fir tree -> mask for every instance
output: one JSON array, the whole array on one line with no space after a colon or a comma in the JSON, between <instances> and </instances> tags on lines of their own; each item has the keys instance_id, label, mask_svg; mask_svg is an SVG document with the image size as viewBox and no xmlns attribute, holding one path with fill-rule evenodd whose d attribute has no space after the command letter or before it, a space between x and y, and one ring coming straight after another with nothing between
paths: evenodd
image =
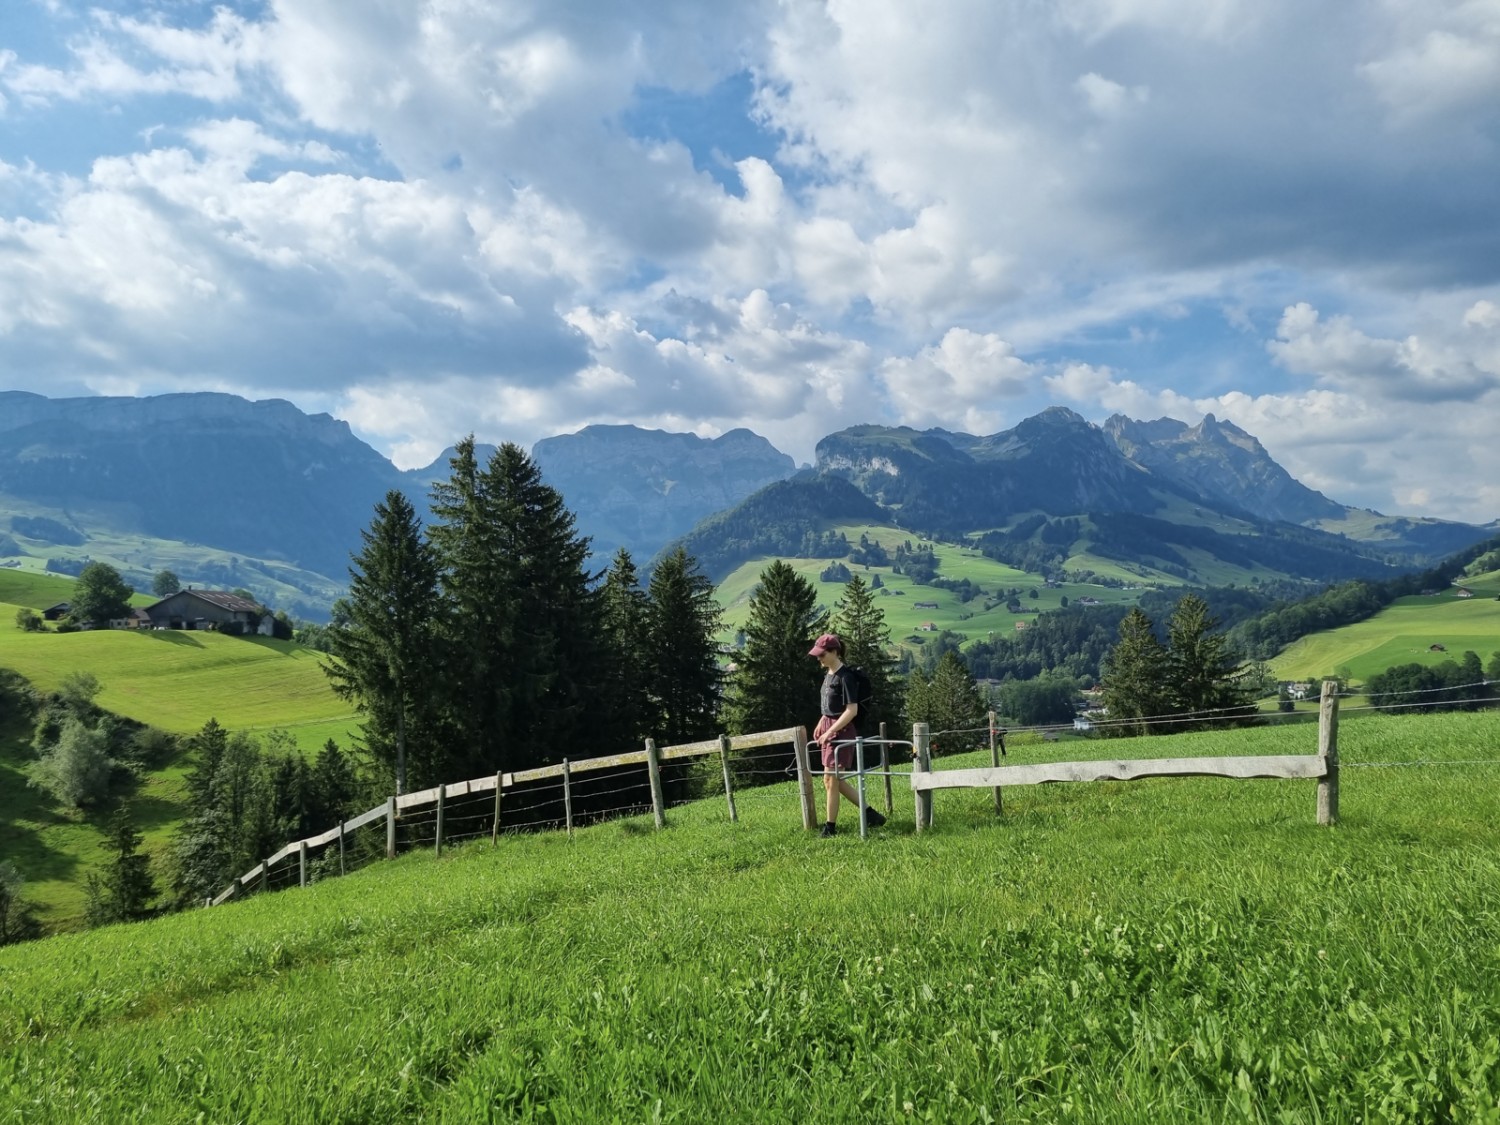
<instances>
[{"instance_id":1,"label":"fir tree","mask_svg":"<svg viewBox=\"0 0 1500 1125\"><path fill-rule=\"evenodd\" d=\"M599 686L608 748L604 753L637 750L657 726L647 692L647 671L649 664L650 605L646 592L641 588L636 568L629 551L622 547L617 552L601 586L601 639L605 649L606 671Z\"/></svg>"},{"instance_id":2,"label":"fir tree","mask_svg":"<svg viewBox=\"0 0 1500 1125\"><path fill-rule=\"evenodd\" d=\"M727 723L737 733L752 733L815 723L824 671L808 653L812 640L827 629L827 614L817 606L817 589L784 561L775 560L761 574L759 584L751 595L743 649L737 654Z\"/></svg>"},{"instance_id":3,"label":"fir tree","mask_svg":"<svg viewBox=\"0 0 1500 1125\"><path fill-rule=\"evenodd\" d=\"M586 568L590 541L577 533L574 518L557 490L544 483L536 463L518 446L507 442L496 451L486 471L486 490L497 524L498 566L509 601L511 645L505 655L510 692L503 757L486 761L487 771L556 761L572 753L600 717L595 711L598 682L604 673L600 637L600 601Z\"/></svg>"},{"instance_id":4,"label":"fir tree","mask_svg":"<svg viewBox=\"0 0 1500 1125\"><path fill-rule=\"evenodd\" d=\"M149 857L137 851L142 838L135 828L127 807L122 804L110 820L108 831L108 846L111 857L102 874L90 874L86 886L86 922L91 926L142 919L151 913L150 904L157 892L149 867Z\"/></svg>"},{"instance_id":5,"label":"fir tree","mask_svg":"<svg viewBox=\"0 0 1500 1125\"><path fill-rule=\"evenodd\" d=\"M438 654L434 664L440 673L442 741L451 748L451 761L471 767L467 776L494 769L488 763L500 760L510 696L510 658L514 645L515 624L500 543L500 524L485 476L478 465L473 434L458 441L447 480L433 484L430 500L432 519L428 534L437 559L442 603Z\"/></svg>"},{"instance_id":6,"label":"fir tree","mask_svg":"<svg viewBox=\"0 0 1500 1125\"><path fill-rule=\"evenodd\" d=\"M895 660L890 656L890 632L885 624L884 615L871 592L874 586L867 587L860 576L855 575L836 604L830 629L841 638L845 646L844 661L859 668L870 678L873 698L861 710L858 720L859 729L867 737L877 737L880 723L899 717L899 690L894 677Z\"/></svg>"},{"instance_id":7,"label":"fir tree","mask_svg":"<svg viewBox=\"0 0 1500 1125\"><path fill-rule=\"evenodd\" d=\"M1175 712L1197 714L1209 725L1246 717L1254 709L1249 706L1250 690L1243 681L1242 662L1231 649L1226 635L1215 631L1219 623L1211 616L1206 602L1196 594L1187 594L1178 601L1168 624L1167 672L1170 685L1170 709Z\"/></svg>"},{"instance_id":8,"label":"fir tree","mask_svg":"<svg viewBox=\"0 0 1500 1125\"><path fill-rule=\"evenodd\" d=\"M25 881L19 870L10 861L0 861L0 946L41 937L41 928L30 905L23 901L22 896Z\"/></svg>"},{"instance_id":9,"label":"fir tree","mask_svg":"<svg viewBox=\"0 0 1500 1125\"><path fill-rule=\"evenodd\" d=\"M1171 709L1172 693L1169 678L1170 668L1167 653L1156 636L1151 619L1136 606L1123 618L1118 629L1118 641L1106 657L1102 680L1103 700L1113 732L1147 734L1151 729L1150 718L1168 713ZM1127 728L1120 720L1133 720Z\"/></svg>"},{"instance_id":10,"label":"fir tree","mask_svg":"<svg viewBox=\"0 0 1500 1125\"><path fill-rule=\"evenodd\" d=\"M337 660L324 665L336 694L353 702L365 716L364 735L369 752L393 774L396 793L406 792L409 761L415 760L424 779L433 777L437 744L433 724L435 633L439 609L437 557L424 539L415 510L402 493L393 489L377 507L370 528L361 532L363 548L353 561L349 594L337 625L330 630L330 649Z\"/></svg>"},{"instance_id":11,"label":"fir tree","mask_svg":"<svg viewBox=\"0 0 1500 1125\"><path fill-rule=\"evenodd\" d=\"M913 724L923 722L928 724L935 743L946 753L978 744L988 736L979 733L979 728L986 726L986 708L971 673L957 652L948 651L940 658L930 676L916 669L909 675L906 696L908 722Z\"/></svg>"},{"instance_id":12,"label":"fir tree","mask_svg":"<svg viewBox=\"0 0 1500 1125\"><path fill-rule=\"evenodd\" d=\"M650 619L648 671L648 691L656 710L654 735L661 745L686 743L710 737L715 733L722 675L716 638L720 622L720 611L715 599L713 584L681 546L657 563L649 584Z\"/></svg>"}]
</instances>

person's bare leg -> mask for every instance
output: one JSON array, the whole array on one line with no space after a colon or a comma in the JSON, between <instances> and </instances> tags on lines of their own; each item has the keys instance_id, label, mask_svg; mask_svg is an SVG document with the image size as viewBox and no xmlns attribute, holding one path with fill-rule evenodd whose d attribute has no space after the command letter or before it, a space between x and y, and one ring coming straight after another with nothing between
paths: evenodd
<instances>
[{"instance_id":1,"label":"person's bare leg","mask_svg":"<svg viewBox=\"0 0 1500 1125\"><path fill-rule=\"evenodd\" d=\"M839 809L840 797L840 789L848 790L850 786L834 773L825 773L824 778L826 793L826 823L836 823Z\"/></svg>"},{"instance_id":2,"label":"person's bare leg","mask_svg":"<svg viewBox=\"0 0 1500 1125\"><path fill-rule=\"evenodd\" d=\"M858 792L848 781L841 777L838 780L838 789L850 802L858 806Z\"/></svg>"}]
</instances>

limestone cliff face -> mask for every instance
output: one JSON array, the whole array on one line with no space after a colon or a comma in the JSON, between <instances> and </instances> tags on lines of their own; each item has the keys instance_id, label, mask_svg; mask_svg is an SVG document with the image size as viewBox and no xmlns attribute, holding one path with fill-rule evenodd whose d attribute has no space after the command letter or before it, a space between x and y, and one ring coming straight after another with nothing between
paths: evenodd
<instances>
[{"instance_id":1,"label":"limestone cliff face","mask_svg":"<svg viewBox=\"0 0 1500 1125\"><path fill-rule=\"evenodd\" d=\"M645 563L665 544L684 535L702 519L733 506L767 484L790 477L797 469L792 458L776 450L765 438L741 428L712 439L622 425L594 425L573 434L543 439L531 451L547 482L558 489L577 518L580 532L591 537L596 558L611 556L621 545L629 549L639 565Z\"/></svg>"},{"instance_id":2,"label":"limestone cliff face","mask_svg":"<svg viewBox=\"0 0 1500 1125\"><path fill-rule=\"evenodd\" d=\"M0 493L56 509L110 507L122 529L287 561L336 578L345 577L350 553L384 492L401 484L401 476L384 457L354 436L347 424L324 415L307 415L283 400L255 402L223 394L182 394L145 398L102 397L54 399L16 392L0 392Z\"/></svg>"},{"instance_id":3,"label":"limestone cliff face","mask_svg":"<svg viewBox=\"0 0 1500 1125\"><path fill-rule=\"evenodd\" d=\"M1117 414L1106 421L1103 430L1124 454L1157 475L1180 482L1212 500L1224 502L1263 518L1301 524L1343 517L1348 509L1297 481L1273 459L1256 438L1231 423L1218 421L1211 413L1196 427L1168 418L1142 423Z\"/></svg>"}]
</instances>

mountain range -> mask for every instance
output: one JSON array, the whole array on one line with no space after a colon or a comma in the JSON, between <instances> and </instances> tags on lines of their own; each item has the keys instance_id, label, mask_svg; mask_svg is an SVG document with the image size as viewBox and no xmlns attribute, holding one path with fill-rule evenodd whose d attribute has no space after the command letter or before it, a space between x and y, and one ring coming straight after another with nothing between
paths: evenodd
<instances>
[{"instance_id":1,"label":"mountain range","mask_svg":"<svg viewBox=\"0 0 1500 1125\"><path fill-rule=\"evenodd\" d=\"M1250 434L1211 416L1194 427L1167 418L1142 423L1117 415L1100 427L1056 407L990 436L879 426L852 426L819 441L814 469L798 473L792 459L747 429L710 439L625 426L593 426L538 442L532 452L547 481L560 489L601 566L621 546L643 562L680 537L719 560L752 549L767 508L805 531L841 518L890 522L929 533L987 535L994 550L1020 551L1027 520L1081 519L1076 545L1119 554L1121 542L1153 534L1170 550L1157 560L1186 581L1202 551L1266 555L1268 542L1298 543L1305 560L1285 572L1315 578L1344 566L1388 568L1438 558L1486 536L1486 529L1446 521L1394 518L1344 506L1296 482ZM395 487L422 501L433 480L447 476L447 453L425 468L403 472L329 414L305 414L286 401L251 401L221 393L60 399L0 391L0 553L49 559L54 569L76 568L86 556L114 562L138 581L161 565L178 569L183 580L242 585L282 605L294 589L302 613L324 612L377 501ZM1060 537L1039 524L1029 535Z\"/></svg>"}]
</instances>

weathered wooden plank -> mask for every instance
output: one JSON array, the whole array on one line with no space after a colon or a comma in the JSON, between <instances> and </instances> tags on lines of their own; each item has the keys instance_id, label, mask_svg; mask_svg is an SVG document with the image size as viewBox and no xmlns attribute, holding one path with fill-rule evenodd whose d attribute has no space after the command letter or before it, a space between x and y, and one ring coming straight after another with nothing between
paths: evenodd
<instances>
[{"instance_id":1,"label":"weathered wooden plank","mask_svg":"<svg viewBox=\"0 0 1500 1125\"><path fill-rule=\"evenodd\" d=\"M793 748L797 767L799 793L804 829L810 831L816 826L816 818L806 728L800 727L793 730Z\"/></svg>"},{"instance_id":2,"label":"weathered wooden plank","mask_svg":"<svg viewBox=\"0 0 1500 1125\"><path fill-rule=\"evenodd\" d=\"M1338 681L1326 680L1321 687L1318 757L1325 763L1325 772L1317 788L1316 811L1317 823L1324 826L1333 825L1338 822L1339 770L1337 739L1339 710Z\"/></svg>"},{"instance_id":3,"label":"weathered wooden plank","mask_svg":"<svg viewBox=\"0 0 1500 1125\"><path fill-rule=\"evenodd\" d=\"M1125 781L1157 777L1214 776L1240 779L1271 778L1294 779L1323 777L1325 763L1319 756L1268 756L1063 762L932 772L913 770L912 789L920 791L948 788L982 788L1000 785L1026 785L1064 782Z\"/></svg>"},{"instance_id":4,"label":"weathered wooden plank","mask_svg":"<svg viewBox=\"0 0 1500 1125\"><path fill-rule=\"evenodd\" d=\"M788 728L774 731L731 736L731 749L735 751L767 746L789 745L793 742L797 728Z\"/></svg>"},{"instance_id":5,"label":"weathered wooden plank","mask_svg":"<svg viewBox=\"0 0 1500 1125\"><path fill-rule=\"evenodd\" d=\"M267 867L272 866L291 855L296 853L299 845L295 842L286 845L278 851L272 854L265 862Z\"/></svg>"},{"instance_id":6,"label":"weathered wooden plank","mask_svg":"<svg viewBox=\"0 0 1500 1125\"><path fill-rule=\"evenodd\" d=\"M332 842L339 837L341 826L336 827L318 835L306 839L300 842L310 848L316 848Z\"/></svg>"},{"instance_id":7,"label":"weathered wooden plank","mask_svg":"<svg viewBox=\"0 0 1500 1125\"><path fill-rule=\"evenodd\" d=\"M399 795L394 798L396 809L401 810L433 803L437 800L439 786L423 790Z\"/></svg>"},{"instance_id":8,"label":"weathered wooden plank","mask_svg":"<svg viewBox=\"0 0 1500 1125\"><path fill-rule=\"evenodd\" d=\"M718 752L719 744L717 739L704 741L661 748L657 751L659 761L673 760L704 755Z\"/></svg>"},{"instance_id":9,"label":"weathered wooden plank","mask_svg":"<svg viewBox=\"0 0 1500 1125\"><path fill-rule=\"evenodd\" d=\"M664 793L657 747L653 739L647 739L645 749L647 756L655 826L658 831L665 827L665 814Z\"/></svg>"},{"instance_id":10,"label":"weathered wooden plank","mask_svg":"<svg viewBox=\"0 0 1500 1125\"><path fill-rule=\"evenodd\" d=\"M253 882L265 875L266 866L263 862L240 877L239 883L244 886L248 886Z\"/></svg>"},{"instance_id":11,"label":"weathered wooden plank","mask_svg":"<svg viewBox=\"0 0 1500 1125\"><path fill-rule=\"evenodd\" d=\"M387 805L383 804L371 809L345 822L343 826L345 833L352 832L370 823L386 816L387 812Z\"/></svg>"},{"instance_id":12,"label":"weathered wooden plank","mask_svg":"<svg viewBox=\"0 0 1500 1125\"><path fill-rule=\"evenodd\" d=\"M241 887L241 882L236 880L216 897L212 901L212 906L217 906L226 902L237 894Z\"/></svg>"},{"instance_id":13,"label":"weathered wooden plank","mask_svg":"<svg viewBox=\"0 0 1500 1125\"><path fill-rule=\"evenodd\" d=\"M558 765L534 768L529 770L519 771L507 775L507 785L515 785L561 777L563 772L563 767Z\"/></svg>"},{"instance_id":14,"label":"weathered wooden plank","mask_svg":"<svg viewBox=\"0 0 1500 1125\"><path fill-rule=\"evenodd\" d=\"M571 762L571 774L576 775L583 772L605 769L647 764L647 755L644 750Z\"/></svg>"}]
</instances>

